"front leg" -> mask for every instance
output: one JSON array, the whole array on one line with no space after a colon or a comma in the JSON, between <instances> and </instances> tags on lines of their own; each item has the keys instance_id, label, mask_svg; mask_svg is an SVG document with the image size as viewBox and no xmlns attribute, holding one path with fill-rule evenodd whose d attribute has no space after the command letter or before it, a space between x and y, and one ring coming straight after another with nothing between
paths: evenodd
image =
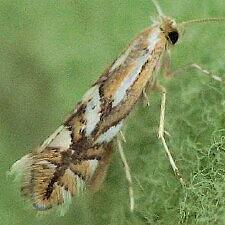
<instances>
[{"instance_id":1,"label":"front leg","mask_svg":"<svg viewBox=\"0 0 225 225\"><path fill-rule=\"evenodd\" d=\"M161 66L164 77L168 78L172 78L178 75L180 75L188 71L193 69L198 70L201 74L206 76L217 81L225 83L225 79L223 78L219 75L217 75L210 71L204 68L198 64L197 63L193 63L185 65L184 65L173 71L171 68L171 57L170 52L171 51L167 50L164 55L163 59L162 60L162 64Z\"/></svg>"},{"instance_id":2,"label":"front leg","mask_svg":"<svg viewBox=\"0 0 225 225\"><path fill-rule=\"evenodd\" d=\"M158 137L162 142L164 149L167 155L172 168L175 174L178 178L181 184L184 185L185 185L184 179L182 177L177 166L176 165L174 160L169 149L164 136L165 131L164 128L165 115L166 97L166 90L163 86L159 85L157 85L156 88L161 91L162 95L161 105L160 120L159 126Z\"/></svg>"},{"instance_id":3,"label":"front leg","mask_svg":"<svg viewBox=\"0 0 225 225\"><path fill-rule=\"evenodd\" d=\"M134 193L133 188L132 179L129 166L124 152L123 149L120 138L118 135L117 140L118 150L123 164L126 177L128 183L128 187L130 202L130 211L133 212L134 208ZM126 142L125 138L122 132L120 132L121 138L122 138L124 142Z\"/></svg>"}]
</instances>

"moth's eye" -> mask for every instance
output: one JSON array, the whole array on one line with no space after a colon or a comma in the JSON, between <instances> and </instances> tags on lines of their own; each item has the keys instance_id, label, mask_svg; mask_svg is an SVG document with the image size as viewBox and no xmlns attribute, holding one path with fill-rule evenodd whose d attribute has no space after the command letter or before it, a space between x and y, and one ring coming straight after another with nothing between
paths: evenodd
<instances>
[{"instance_id":1,"label":"moth's eye","mask_svg":"<svg viewBox=\"0 0 225 225\"><path fill-rule=\"evenodd\" d=\"M173 32L169 32L168 35L170 40L173 45L177 42L179 37L179 33L176 31L171 31Z\"/></svg>"}]
</instances>

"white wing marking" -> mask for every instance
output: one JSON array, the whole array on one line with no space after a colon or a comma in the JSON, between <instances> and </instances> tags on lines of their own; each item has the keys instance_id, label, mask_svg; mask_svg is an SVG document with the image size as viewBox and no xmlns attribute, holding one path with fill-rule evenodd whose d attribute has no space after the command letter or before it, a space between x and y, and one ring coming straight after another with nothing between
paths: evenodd
<instances>
[{"instance_id":1,"label":"white wing marking","mask_svg":"<svg viewBox=\"0 0 225 225\"><path fill-rule=\"evenodd\" d=\"M108 143L109 142L116 136L122 127L123 123L123 121L122 119L119 123L114 126L111 127L105 132L98 137L95 143L98 144L102 144L104 142Z\"/></svg>"},{"instance_id":2,"label":"white wing marking","mask_svg":"<svg viewBox=\"0 0 225 225\"><path fill-rule=\"evenodd\" d=\"M91 90L88 95L85 95L85 100L86 98L87 104L86 109L84 117L85 117L87 123L86 126L86 135L89 136L95 128L97 123L100 121L101 99L100 101L99 88L97 84L96 86L92 87Z\"/></svg>"},{"instance_id":3,"label":"white wing marking","mask_svg":"<svg viewBox=\"0 0 225 225\"><path fill-rule=\"evenodd\" d=\"M155 47L155 46L160 39L158 30L154 31L156 32L151 33L151 36L149 37L148 44L148 52L144 55L139 58L136 66L130 74L124 80L121 85L117 90L113 96L112 98L113 100L112 107L114 107L116 106L125 98L127 90L132 86L141 71L142 67L147 61L147 60L151 58L151 54Z\"/></svg>"},{"instance_id":4,"label":"white wing marking","mask_svg":"<svg viewBox=\"0 0 225 225\"><path fill-rule=\"evenodd\" d=\"M50 147L57 147L63 149L63 150L68 149L72 142L72 140L71 135L72 131L68 129L70 128L64 126L58 134L56 135L55 136L52 140L48 145Z\"/></svg>"}]
</instances>

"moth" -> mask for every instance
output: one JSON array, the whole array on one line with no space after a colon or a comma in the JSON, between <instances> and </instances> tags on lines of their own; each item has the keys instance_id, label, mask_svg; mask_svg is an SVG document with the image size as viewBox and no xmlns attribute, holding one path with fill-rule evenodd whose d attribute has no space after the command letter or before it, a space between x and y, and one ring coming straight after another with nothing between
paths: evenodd
<instances>
[{"instance_id":1,"label":"moth","mask_svg":"<svg viewBox=\"0 0 225 225\"><path fill-rule=\"evenodd\" d=\"M16 174L21 181L21 193L32 202L34 208L39 211L44 211L58 205L62 205L71 200L72 197L75 197L86 187L94 191L98 190L105 177L114 149L114 143L131 111L133 110L137 102L144 96L147 89L157 89L162 91L162 100L159 133L160 138L166 151L173 169L182 183L183 181L166 144L164 136L164 120L166 93L164 88L157 83L157 77L161 68L167 70L169 69L169 51L171 47L176 45L181 35L182 28L188 24L195 23L219 21L225 20L222 18L213 18L194 20L178 23L174 19L164 15L156 2L153 1L157 9L159 15L153 24L140 33L129 45L127 49L114 61L84 95L71 114L59 128L39 147L16 162L15 162L10 171ZM121 156L125 164L127 179L131 184L131 179L128 166L123 154ZM209 74L209 72L194 64L190 65L200 70L204 73ZM220 80L221 79L213 74L214 79ZM122 149L120 142L118 144L120 150ZM132 188L129 195L133 195Z\"/></svg>"}]
</instances>

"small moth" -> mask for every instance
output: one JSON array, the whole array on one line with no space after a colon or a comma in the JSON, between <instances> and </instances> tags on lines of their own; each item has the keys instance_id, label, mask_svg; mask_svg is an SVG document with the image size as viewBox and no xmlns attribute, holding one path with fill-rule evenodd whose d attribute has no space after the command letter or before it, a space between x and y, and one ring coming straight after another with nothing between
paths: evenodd
<instances>
[{"instance_id":1,"label":"small moth","mask_svg":"<svg viewBox=\"0 0 225 225\"><path fill-rule=\"evenodd\" d=\"M16 173L21 180L21 191L23 195L30 199L35 209L39 211L43 211L70 201L72 197L76 197L83 188L87 187L96 192L103 181L113 152L114 141L118 136L128 116L135 106L138 101L145 95L145 90L157 88L163 92L159 132L159 136L168 155L171 165L181 181L183 181L179 174L178 170L170 154L164 138L165 89L157 83L157 78L159 69L169 70L168 65L168 58L170 47L176 45L181 33L180 31L186 24L217 21L225 20L222 18L211 18L198 20L194 20L178 23L174 19L164 15L156 2L153 1L159 14L158 19L154 21L152 25L143 31L130 43L128 47L109 67L85 94L72 113L58 129L39 147L16 162L14 164L11 169L11 173ZM131 179L128 171L127 176L131 184ZM210 73L208 71L202 70L203 73ZM221 80L216 75L214 79ZM199 67L193 63L192 67ZM118 148L122 149L120 143Z\"/></svg>"}]
</instances>

